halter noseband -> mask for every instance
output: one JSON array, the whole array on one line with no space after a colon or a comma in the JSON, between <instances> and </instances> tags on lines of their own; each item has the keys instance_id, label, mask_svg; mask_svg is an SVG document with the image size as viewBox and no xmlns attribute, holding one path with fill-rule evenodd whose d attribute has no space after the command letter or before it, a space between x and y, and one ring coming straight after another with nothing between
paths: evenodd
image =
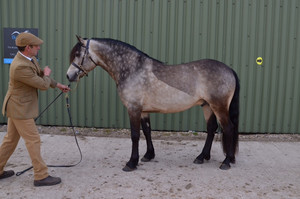
<instances>
[{"instance_id":1,"label":"halter noseband","mask_svg":"<svg viewBox=\"0 0 300 199\"><path fill-rule=\"evenodd\" d=\"M82 60L80 64L80 65L75 64L77 63L72 62L72 65L78 69L80 69L78 70L84 73L84 75L88 76L88 72L85 72L87 71L83 69L82 65L84 61L84 59L87 55L89 59L97 66L96 62L93 60L89 54L89 50L90 38L87 42L87 45L85 46L81 46L85 48L84 57L83 55Z\"/></svg>"}]
</instances>

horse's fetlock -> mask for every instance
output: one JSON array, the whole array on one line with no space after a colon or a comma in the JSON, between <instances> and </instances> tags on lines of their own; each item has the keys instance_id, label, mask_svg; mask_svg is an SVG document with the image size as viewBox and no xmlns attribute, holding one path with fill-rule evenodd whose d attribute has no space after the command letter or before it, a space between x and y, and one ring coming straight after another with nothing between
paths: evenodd
<instances>
[{"instance_id":1,"label":"horse's fetlock","mask_svg":"<svg viewBox=\"0 0 300 199\"><path fill-rule=\"evenodd\" d=\"M154 150L152 151L147 151L145 155L143 156L148 159L150 159L148 160L154 159L155 155Z\"/></svg>"},{"instance_id":2,"label":"horse's fetlock","mask_svg":"<svg viewBox=\"0 0 300 199\"><path fill-rule=\"evenodd\" d=\"M137 166L138 165L139 157L135 158L132 158L128 161L130 162L134 165Z\"/></svg>"},{"instance_id":3,"label":"horse's fetlock","mask_svg":"<svg viewBox=\"0 0 300 199\"><path fill-rule=\"evenodd\" d=\"M210 160L211 156L208 154L209 155L205 155L204 158L206 160Z\"/></svg>"},{"instance_id":4,"label":"horse's fetlock","mask_svg":"<svg viewBox=\"0 0 300 199\"><path fill-rule=\"evenodd\" d=\"M134 168L135 170L138 164L139 159L135 159L131 158L126 164L126 166L133 170Z\"/></svg>"}]
</instances>

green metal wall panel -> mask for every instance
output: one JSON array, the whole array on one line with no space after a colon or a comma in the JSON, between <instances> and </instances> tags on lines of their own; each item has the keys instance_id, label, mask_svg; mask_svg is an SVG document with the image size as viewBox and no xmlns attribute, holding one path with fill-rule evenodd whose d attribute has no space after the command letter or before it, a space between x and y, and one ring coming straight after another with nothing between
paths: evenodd
<instances>
[{"instance_id":1,"label":"green metal wall panel","mask_svg":"<svg viewBox=\"0 0 300 199\"><path fill-rule=\"evenodd\" d=\"M69 53L76 41L75 34L85 37L107 37L121 40L133 45L151 56L168 64L178 64L204 58L210 58L220 60L233 68L239 75L241 84L240 105L240 131L255 133L300 133L299 113L300 107L299 81L300 77L300 29L299 0L52 0L0 0L1 17L0 26L1 85L0 98L1 105L6 92L10 65L3 64L3 28L7 27L30 28L38 28L40 37L44 40L39 56L41 66L49 65L53 72L53 77L59 81L68 84L65 74L69 64ZM115 84L104 70L98 67L87 78L83 78L77 86L70 94L73 119L76 126L99 127L128 128L129 124L127 113L117 94ZM206 127L200 106L187 111L175 114L151 114L153 129L166 130L205 130ZM64 98L60 98L37 122L44 125L69 125ZM40 109L44 108L60 91L51 89L46 92L40 92ZM256 65L255 59L261 56L264 60L263 66ZM0 122L5 123L6 119L0 115Z\"/></svg>"}]
</instances>

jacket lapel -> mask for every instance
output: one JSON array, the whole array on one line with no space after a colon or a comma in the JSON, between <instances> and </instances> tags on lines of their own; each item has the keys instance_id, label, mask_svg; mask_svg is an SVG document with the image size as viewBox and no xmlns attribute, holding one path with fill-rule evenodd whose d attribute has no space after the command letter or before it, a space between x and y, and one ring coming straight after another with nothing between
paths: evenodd
<instances>
[{"instance_id":1,"label":"jacket lapel","mask_svg":"<svg viewBox=\"0 0 300 199\"><path fill-rule=\"evenodd\" d=\"M33 66L36 71L37 71L38 75L42 76L41 71L41 70L37 61L35 58L32 58L31 62L33 63Z\"/></svg>"}]
</instances>

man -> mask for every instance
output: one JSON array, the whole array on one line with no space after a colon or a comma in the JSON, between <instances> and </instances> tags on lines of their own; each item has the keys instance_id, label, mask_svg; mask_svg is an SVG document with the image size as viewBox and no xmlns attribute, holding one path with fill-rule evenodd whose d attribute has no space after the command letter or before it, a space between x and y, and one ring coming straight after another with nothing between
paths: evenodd
<instances>
[{"instance_id":1,"label":"man","mask_svg":"<svg viewBox=\"0 0 300 199\"><path fill-rule=\"evenodd\" d=\"M14 175L14 170L4 171L5 165L17 146L20 136L24 139L26 147L31 158L34 172L34 186L49 186L61 183L61 179L57 177L53 177L48 174L48 169L41 156L40 147L41 143L39 134L33 118L38 117L38 89L42 90L46 90L50 87L54 88L58 88L64 92L68 92L70 89L65 85L58 83L50 77L51 69L47 66L42 70L39 66L36 57L43 41L39 38L30 33L24 33L19 34L15 41L19 51L13 60L10 67L9 82L9 87L3 103L2 114L8 116L7 128L7 132L0 147L0 179L8 178Z\"/></svg>"}]
</instances>

